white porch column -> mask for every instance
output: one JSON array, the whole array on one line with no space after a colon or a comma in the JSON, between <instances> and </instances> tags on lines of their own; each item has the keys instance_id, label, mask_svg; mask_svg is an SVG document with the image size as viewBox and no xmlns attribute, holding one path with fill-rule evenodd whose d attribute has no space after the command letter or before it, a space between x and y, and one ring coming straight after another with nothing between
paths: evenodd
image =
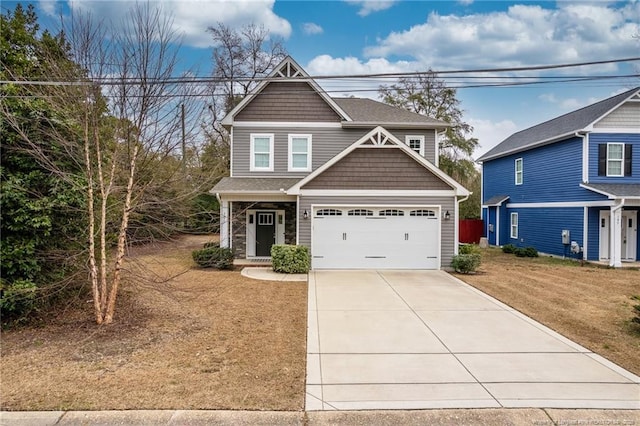
<instances>
[{"instance_id":1,"label":"white porch column","mask_svg":"<svg viewBox=\"0 0 640 426\"><path fill-rule=\"evenodd\" d=\"M220 247L225 248L230 248L229 240L230 242L229 229L229 202L226 200L220 200Z\"/></svg>"},{"instance_id":2,"label":"white porch column","mask_svg":"<svg viewBox=\"0 0 640 426\"><path fill-rule=\"evenodd\" d=\"M619 204L611 208L610 227L610 255L609 266L616 267L622 267L621 258L621 253L622 243L621 239L622 229L622 209L623 205Z\"/></svg>"}]
</instances>

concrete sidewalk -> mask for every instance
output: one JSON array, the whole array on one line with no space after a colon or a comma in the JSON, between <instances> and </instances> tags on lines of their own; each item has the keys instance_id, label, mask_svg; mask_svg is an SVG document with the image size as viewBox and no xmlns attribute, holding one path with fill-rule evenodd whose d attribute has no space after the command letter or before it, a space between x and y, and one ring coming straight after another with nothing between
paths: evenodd
<instances>
[{"instance_id":1,"label":"concrete sidewalk","mask_svg":"<svg viewBox=\"0 0 640 426\"><path fill-rule=\"evenodd\" d=\"M311 426L340 425L378 425L383 426L410 425L569 425L640 425L640 411L620 410L576 410L536 409L483 409L467 410L390 411L356 411L292 412L213 411L165 410L104 411L48 412L0 412L0 426L99 425L239 425L307 425Z\"/></svg>"},{"instance_id":2,"label":"concrete sidewalk","mask_svg":"<svg viewBox=\"0 0 640 426\"><path fill-rule=\"evenodd\" d=\"M312 271L309 275L309 296L306 410L428 409L439 408L493 408L508 407L640 409L640 378L442 271Z\"/></svg>"}]
</instances>

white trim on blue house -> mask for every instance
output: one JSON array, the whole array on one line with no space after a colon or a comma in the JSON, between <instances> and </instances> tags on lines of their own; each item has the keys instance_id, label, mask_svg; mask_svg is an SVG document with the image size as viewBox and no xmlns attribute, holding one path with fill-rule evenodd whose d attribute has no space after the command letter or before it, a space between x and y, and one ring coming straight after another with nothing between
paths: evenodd
<instances>
[{"instance_id":1,"label":"white trim on blue house","mask_svg":"<svg viewBox=\"0 0 640 426\"><path fill-rule=\"evenodd\" d=\"M582 255L583 259L587 259L588 251L588 207L585 206L583 210L583 237L582 242L583 240L582 247L583 251Z\"/></svg>"},{"instance_id":2,"label":"white trim on blue house","mask_svg":"<svg viewBox=\"0 0 640 426\"><path fill-rule=\"evenodd\" d=\"M585 207L610 207L614 205L614 201L577 201L575 202L548 202L526 203L510 203L506 204L506 208L560 208Z\"/></svg>"},{"instance_id":3,"label":"white trim on blue house","mask_svg":"<svg viewBox=\"0 0 640 426\"><path fill-rule=\"evenodd\" d=\"M589 133L582 134L576 133L576 137L577 136L582 138L582 182L589 182Z\"/></svg>"}]
</instances>

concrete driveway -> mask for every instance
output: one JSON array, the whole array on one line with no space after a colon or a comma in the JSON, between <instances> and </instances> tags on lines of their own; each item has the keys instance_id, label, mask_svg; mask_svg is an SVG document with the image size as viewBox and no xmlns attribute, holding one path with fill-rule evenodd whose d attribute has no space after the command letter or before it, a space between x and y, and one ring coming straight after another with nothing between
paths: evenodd
<instances>
[{"instance_id":1,"label":"concrete driveway","mask_svg":"<svg viewBox=\"0 0 640 426\"><path fill-rule=\"evenodd\" d=\"M312 271L309 275L309 307L308 320L306 410L416 409L433 408L524 407L640 409L640 378L442 271Z\"/></svg>"}]
</instances>

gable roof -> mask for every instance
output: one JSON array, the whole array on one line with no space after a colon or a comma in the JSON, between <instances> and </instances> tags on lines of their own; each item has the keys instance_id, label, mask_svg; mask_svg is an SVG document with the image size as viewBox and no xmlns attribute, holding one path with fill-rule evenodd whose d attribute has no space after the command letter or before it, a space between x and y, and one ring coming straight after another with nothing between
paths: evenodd
<instances>
[{"instance_id":1,"label":"gable roof","mask_svg":"<svg viewBox=\"0 0 640 426\"><path fill-rule=\"evenodd\" d=\"M445 128L450 127L450 124L440 120L435 119L400 108L367 98L360 98L351 97L347 98L333 98L336 103L351 117L353 121L349 123L344 123L344 127L355 127L377 125L388 127L426 127Z\"/></svg>"},{"instance_id":2,"label":"gable roof","mask_svg":"<svg viewBox=\"0 0 640 426\"><path fill-rule=\"evenodd\" d=\"M631 98L640 93L640 86L625 92L555 118L513 134L478 159L481 162L500 157L556 141L582 131L588 131L593 124Z\"/></svg>"},{"instance_id":3,"label":"gable roof","mask_svg":"<svg viewBox=\"0 0 640 426\"><path fill-rule=\"evenodd\" d=\"M308 183L323 173L356 149L362 146L391 146L402 150L420 164L444 182L453 188L457 196L467 196L471 193L460 184L437 167L414 151L406 144L397 139L394 135L382 127L378 126L372 130L348 147L291 187L286 193L290 195L300 195L301 189Z\"/></svg>"},{"instance_id":4,"label":"gable roof","mask_svg":"<svg viewBox=\"0 0 640 426\"><path fill-rule=\"evenodd\" d=\"M305 70L288 55L251 93L244 98L221 120L221 124L226 127L232 126L236 116L272 82L307 82L338 115L341 119L343 127L369 127L381 125L391 128L427 128L444 129L452 126L448 123L367 98L332 98L308 75Z\"/></svg>"},{"instance_id":5,"label":"gable roof","mask_svg":"<svg viewBox=\"0 0 640 426\"><path fill-rule=\"evenodd\" d=\"M271 81L296 82L304 81L308 83L343 120L351 122L351 118L342 109L306 72L305 70L288 55L265 79L261 81L255 89L248 95L243 98L234 109L229 112L221 121L222 126L231 126L233 122L234 117L264 89Z\"/></svg>"}]
</instances>

